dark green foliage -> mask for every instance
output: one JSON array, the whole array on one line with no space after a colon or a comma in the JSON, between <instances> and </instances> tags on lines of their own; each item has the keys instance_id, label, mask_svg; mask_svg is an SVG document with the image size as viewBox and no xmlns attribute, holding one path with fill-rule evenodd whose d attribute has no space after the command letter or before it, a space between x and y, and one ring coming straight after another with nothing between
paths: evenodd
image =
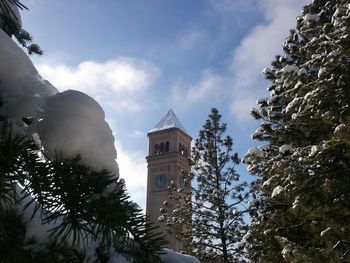
<instances>
[{"instance_id":1,"label":"dark green foliage","mask_svg":"<svg viewBox=\"0 0 350 263\"><path fill-rule=\"evenodd\" d=\"M20 19L19 19L14 11L11 7L15 7L20 10L24 10L24 9L28 10L29 9L18 0L0 0L0 27L6 34L10 36L14 35L18 42L27 50L30 55L34 53L42 56L43 52L39 45L32 43L32 36L27 31L22 28Z\"/></svg>"},{"instance_id":2,"label":"dark green foliage","mask_svg":"<svg viewBox=\"0 0 350 263\"><path fill-rule=\"evenodd\" d=\"M1 28L10 36L19 30L19 22L17 16L16 18L16 14L11 7L11 6L15 6L22 10L28 8L22 4L19 0L0 0L0 14Z\"/></svg>"},{"instance_id":3,"label":"dark green foliage","mask_svg":"<svg viewBox=\"0 0 350 263\"><path fill-rule=\"evenodd\" d=\"M169 188L170 202L165 205L163 212L167 226L176 236L181 243L184 251L197 257L203 262L234 262L242 257L243 252L238 245L246 231L246 226L243 219L243 214L249 210L246 206L250 194L246 189L248 185L243 182L239 182L239 176L234 168L240 161L237 153L233 153L233 141L231 137L225 135L227 125L221 121L221 116L217 109L213 108L198 137L193 148L191 160L192 173L183 172L183 184L178 186L173 182Z\"/></svg>"},{"instance_id":4,"label":"dark green foliage","mask_svg":"<svg viewBox=\"0 0 350 263\"><path fill-rule=\"evenodd\" d=\"M21 262L21 258L26 258L28 253L23 250L24 239L25 233L25 227L20 218L14 210L6 210L0 209L0 251L1 257L0 262Z\"/></svg>"},{"instance_id":5,"label":"dark green foliage","mask_svg":"<svg viewBox=\"0 0 350 263\"><path fill-rule=\"evenodd\" d=\"M129 229L133 237L134 242L127 246L115 246L116 251L118 251L122 254L129 255L133 258L133 262L138 263L150 263L154 262L156 263L161 262L159 256L164 253L164 252L159 249L159 247L164 247L167 243L159 232L157 232L158 227L148 221L148 219L141 215L141 209L133 207L135 209L128 220ZM136 204L131 204L134 206Z\"/></svg>"},{"instance_id":6,"label":"dark green foliage","mask_svg":"<svg viewBox=\"0 0 350 263\"><path fill-rule=\"evenodd\" d=\"M260 177L260 216L253 219L250 253L253 260L257 262L350 262L350 228L348 223L350 219L350 178L350 141L349 137L350 101L350 39L349 35L350 25L350 15L349 2L344 0L325 1L316 0L311 4L305 7L302 16L297 18L297 28L291 31L283 46L285 55L276 57L272 64L272 68L265 70L267 79L272 80L272 85L267 89L271 92L270 99L259 100L260 110L253 110L253 116L264 121L253 135L255 139L268 142L268 146L257 153L247 155L246 160L249 165L249 170Z\"/></svg>"},{"instance_id":7,"label":"dark green foliage","mask_svg":"<svg viewBox=\"0 0 350 263\"><path fill-rule=\"evenodd\" d=\"M43 263L66 263L64 262L74 263L83 262L84 255L78 253L73 249L71 249L66 246L59 246L54 243L49 244L40 251L31 251L31 246L35 245L35 241L25 241L25 236L26 228L17 211L11 210L1 210L0 215L0 250L1 254L0 263L34 263L38 262Z\"/></svg>"},{"instance_id":8,"label":"dark green foliage","mask_svg":"<svg viewBox=\"0 0 350 263\"><path fill-rule=\"evenodd\" d=\"M23 136L13 135L12 130L8 128L10 127L6 119L0 117L0 129L1 134L0 147L0 210L5 208L9 209L14 202L18 201L15 188L16 188L16 181L18 178L16 172L22 168L22 162L21 158L23 151L25 143Z\"/></svg>"},{"instance_id":9,"label":"dark green foliage","mask_svg":"<svg viewBox=\"0 0 350 263\"><path fill-rule=\"evenodd\" d=\"M97 172L82 164L79 156L69 159L64 159L58 154L55 159L50 159L32 140L14 133L4 118L1 123L3 128L0 139L0 164L1 172L0 183L1 187L0 198L0 244L1 250L6 252L0 262L82 262L84 255L74 250L76 246L84 246L92 241L98 241L100 245L99 260L108 255L102 251L108 251L108 247L115 247L116 251L128 257L134 262L160 262L159 256L165 243L160 233L156 232L156 227L149 223L139 207L131 201L126 192L125 184L105 170ZM26 224L22 223L21 215L22 211L21 206L32 212L32 218L39 216L44 224L53 223L50 233L50 244L40 244L41 249L30 249L39 246L36 240L25 240Z\"/></svg>"}]
</instances>

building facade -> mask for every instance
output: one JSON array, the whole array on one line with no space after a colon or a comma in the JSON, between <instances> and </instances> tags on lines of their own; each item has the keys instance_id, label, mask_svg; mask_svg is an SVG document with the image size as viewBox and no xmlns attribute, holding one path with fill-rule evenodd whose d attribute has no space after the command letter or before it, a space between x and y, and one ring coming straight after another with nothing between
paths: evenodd
<instances>
[{"instance_id":1,"label":"building facade","mask_svg":"<svg viewBox=\"0 0 350 263\"><path fill-rule=\"evenodd\" d=\"M183 126L171 109L168 112L155 127L148 132L149 143L148 154L146 158L148 165L146 214L150 217L150 221L154 222L160 226L160 230L164 233L165 237L169 243L169 248L176 251L180 249L180 244L177 243L175 237L167 233L164 223L158 222L158 217L161 215L160 210L162 208L165 201L169 202L167 186L173 181L178 185L181 185L182 170L186 171L190 171L189 159L191 148L191 142L192 138L188 135Z\"/></svg>"}]
</instances>

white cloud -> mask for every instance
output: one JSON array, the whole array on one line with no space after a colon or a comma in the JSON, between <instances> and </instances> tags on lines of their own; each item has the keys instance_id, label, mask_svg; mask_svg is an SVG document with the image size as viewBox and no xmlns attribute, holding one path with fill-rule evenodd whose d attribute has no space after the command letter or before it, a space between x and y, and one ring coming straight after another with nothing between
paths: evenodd
<instances>
[{"instance_id":1,"label":"white cloud","mask_svg":"<svg viewBox=\"0 0 350 263\"><path fill-rule=\"evenodd\" d=\"M175 100L180 101L189 105L193 105L191 104L201 102L204 100L216 98L220 97L223 93L223 89L227 80L225 77L215 74L211 73L211 72L207 70L202 73L201 78L198 83L188 86L184 85L179 81L173 88L172 93Z\"/></svg>"},{"instance_id":2,"label":"white cloud","mask_svg":"<svg viewBox=\"0 0 350 263\"><path fill-rule=\"evenodd\" d=\"M295 27L295 18L299 13L303 5L309 1L279 0L268 0L259 3L260 8L263 10L263 14L265 19L264 23L256 26L244 37L240 44L233 52L233 62L231 68L233 72L233 79L234 87L232 91L232 95L231 112L242 120L250 118L249 114L249 110L254 104L254 100L264 92L261 72L264 67L268 66L276 54L282 53L282 44L288 35L289 29Z\"/></svg>"},{"instance_id":3,"label":"white cloud","mask_svg":"<svg viewBox=\"0 0 350 263\"><path fill-rule=\"evenodd\" d=\"M212 10L223 17L224 28L232 28L232 22L238 15L238 9L240 18L245 20L250 19L253 10L261 12L262 18L261 22L251 28L232 52L232 62L230 68L228 68L229 73L224 73L214 74L205 69L196 84L190 85L179 81L172 89L174 99L187 105L210 100L210 103L216 103L215 99L221 98L221 102L230 99L230 109L232 114L240 121L252 120L249 113L251 107L255 105L255 100L261 96L266 96L264 87L265 83L261 72L263 68L269 65L276 54L282 53L282 44L288 35L289 29L295 27L296 23L295 18L300 12L303 6L309 2L308 0L266 0L262 1L254 0L247 1L243 0L232 1L228 0L214 0L209 2L211 3ZM188 42L191 43L199 37L194 30L192 37L188 34ZM224 33L229 35L223 38L231 39L233 33L225 30Z\"/></svg>"},{"instance_id":4,"label":"white cloud","mask_svg":"<svg viewBox=\"0 0 350 263\"><path fill-rule=\"evenodd\" d=\"M194 48L198 43L204 40L206 34L205 33L203 30L196 29L192 29L181 36L179 41L179 45L180 49L185 50L190 50Z\"/></svg>"},{"instance_id":5,"label":"white cloud","mask_svg":"<svg viewBox=\"0 0 350 263\"><path fill-rule=\"evenodd\" d=\"M147 138L146 132L138 130L133 130L135 131L131 132L128 136L135 139L143 139Z\"/></svg>"},{"instance_id":6,"label":"white cloud","mask_svg":"<svg viewBox=\"0 0 350 263\"><path fill-rule=\"evenodd\" d=\"M160 74L160 70L154 65L148 62L131 58L122 57L117 59L102 62L88 61L84 61L75 67L69 66L61 62L56 63L49 59L45 62L37 62L36 67L41 75L48 80L57 88L61 91L71 89L79 90L95 98L101 103L111 106L115 105L115 98L118 97L118 107L114 107L114 110L126 110L130 112L136 112L142 110L143 106L143 102L140 98L144 93L154 82Z\"/></svg>"},{"instance_id":7,"label":"white cloud","mask_svg":"<svg viewBox=\"0 0 350 263\"><path fill-rule=\"evenodd\" d=\"M132 200L135 202L145 211L146 203L146 198L147 176L147 165L145 159L145 154L143 151L135 152L129 152L124 149L122 144L120 141L116 141L115 144L117 151L117 159L119 170L120 177L125 179L127 189L130 195Z\"/></svg>"},{"instance_id":8,"label":"white cloud","mask_svg":"<svg viewBox=\"0 0 350 263\"><path fill-rule=\"evenodd\" d=\"M243 0L234 0L236 1L228 0L210 0L210 3L212 7L216 10L222 15L232 15L242 14L242 12L246 12L254 8L256 8L257 5L259 0L249 0L251 1Z\"/></svg>"},{"instance_id":9,"label":"white cloud","mask_svg":"<svg viewBox=\"0 0 350 263\"><path fill-rule=\"evenodd\" d=\"M255 102L255 97L251 96L244 96L246 97L242 97L239 99L234 99L234 103L231 104L231 108L230 109L236 119L243 121L248 119L249 118L250 120L250 116L249 114L251 109Z\"/></svg>"},{"instance_id":10,"label":"white cloud","mask_svg":"<svg viewBox=\"0 0 350 263\"><path fill-rule=\"evenodd\" d=\"M275 54L282 52L282 44L284 40L288 35L288 29L295 27L295 18L299 12L301 4L294 1L268 0L270 1L264 1L264 13L266 24L260 24L253 28L247 36L245 36L241 42L239 47L234 50L233 63L232 68L236 77L240 80L245 80L242 82L250 84L252 74L255 75L259 74L264 66L272 60Z\"/></svg>"}]
</instances>

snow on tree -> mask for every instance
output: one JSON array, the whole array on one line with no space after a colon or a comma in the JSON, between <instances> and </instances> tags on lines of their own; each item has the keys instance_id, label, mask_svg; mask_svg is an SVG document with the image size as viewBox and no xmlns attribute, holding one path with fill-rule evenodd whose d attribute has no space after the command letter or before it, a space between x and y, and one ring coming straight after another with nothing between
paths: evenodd
<instances>
[{"instance_id":1,"label":"snow on tree","mask_svg":"<svg viewBox=\"0 0 350 263\"><path fill-rule=\"evenodd\" d=\"M249 171L259 176L260 193L259 215L253 219L248 248L253 262L350 262L350 256L350 196L349 192L350 186L350 107L350 6L347 0L315 0L310 4L305 6L301 16L297 17L297 26L290 33L283 46L284 55L278 55L272 63L272 67L263 71L267 79L271 81L270 98L258 100L259 109L253 109L252 114L255 118L263 120L257 133L252 138L268 143L265 149L247 153L245 159L249 166Z\"/></svg>"},{"instance_id":2,"label":"snow on tree","mask_svg":"<svg viewBox=\"0 0 350 263\"><path fill-rule=\"evenodd\" d=\"M0 127L0 240L1 262L165 262L199 263L197 259L163 249L165 242L154 226L148 222L138 206L131 201L126 191L124 182L119 177L113 133L105 120L104 112L98 103L90 97L80 92L70 90L61 93L47 81L43 80L25 53L10 38L21 30L21 21L18 8L25 8L18 0L0 0Z\"/></svg>"},{"instance_id":3,"label":"snow on tree","mask_svg":"<svg viewBox=\"0 0 350 263\"><path fill-rule=\"evenodd\" d=\"M243 252L239 245L246 232L246 225L243 220L244 214L256 200L252 199L248 202L249 194L246 183L239 182L239 175L234 168L240 161L237 153L233 153L233 141L231 137L225 135L227 125L221 121L221 116L216 108L213 108L199 135L192 150L191 165L191 173L183 173L182 181L177 185L173 181L168 188L170 201L164 203L159 220L164 222L171 233L175 235L181 245L184 252L194 255L204 262L236 262L242 258Z\"/></svg>"}]
</instances>

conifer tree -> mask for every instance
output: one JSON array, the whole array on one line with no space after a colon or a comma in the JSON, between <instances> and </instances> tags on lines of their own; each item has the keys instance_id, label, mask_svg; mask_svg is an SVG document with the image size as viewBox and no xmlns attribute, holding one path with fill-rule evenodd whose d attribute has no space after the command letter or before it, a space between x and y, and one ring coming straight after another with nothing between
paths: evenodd
<instances>
[{"instance_id":1,"label":"conifer tree","mask_svg":"<svg viewBox=\"0 0 350 263\"><path fill-rule=\"evenodd\" d=\"M252 109L252 116L263 121L258 129L252 134L253 138L268 143L258 148L250 149L245 158L251 172L259 176L260 195L259 210L260 214L253 221L248 246L251 258L256 262L350 262L350 176L350 62L350 6L347 0L315 0L310 4L305 6L301 16L297 17L297 26L290 33L283 46L284 55L278 55L272 63L272 67L264 70L267 79L273 82L268 89L271 93L269 98L258 100L259 109Z\"/></svg>"},{"instance_id":2,"label":"conifer tree","mask_svg":"<svg viewBox=\"0 0 350 263\"><path fill-rule=\"evenodd\" d=\"M53 159L46 156L44 151L39 148L33 140L20 135L14 135L11 130L11 125L3 118L0 123L1 127L0 142L0 240L1 262L82 262L87 260L86 247L97 242L96 248L99 260L104 257L109 258L109 248L113 247L117 252L131 258L133 262L160 262L159 256L161 248L165 243L154 226L149 223L136 204L132 202L127 194L123 180L118 180L106 170L98 172L81 163L80 155L70 159L63 159L59 156ZM29 231L37 231L45 233L49 230L49 240L43 243L36 240L28 240L25 234ZM28 230L28 213L32 213L32 220L41 220L42 224ZM79 252L75 248L81 248Z\"/></svg>"},{"instance_id":3,"label":"conifer tree","mask_svg":"<svg viewBox=\"0 0 350 263\"><path fill-rule=\"evenodd\" d=\"M165 222L169 230L176 236L185 252L197 256L203 263L210 262L236 262L242 255L242 251L238 245L246 231L243 216L247 209L246 204L249 194L246 190L247 183L239 182L239 174L235 171L235 167L240 161L237 153L233 153L233 141L231 137L225 135L227 125L222 120L218 110L213 108L201 131L192 150L191 165L191 173L183 172L183 181L178 187L173 181L169 187L170 201L165 203L160 220Z\"/></svg>"}]
</instances>

